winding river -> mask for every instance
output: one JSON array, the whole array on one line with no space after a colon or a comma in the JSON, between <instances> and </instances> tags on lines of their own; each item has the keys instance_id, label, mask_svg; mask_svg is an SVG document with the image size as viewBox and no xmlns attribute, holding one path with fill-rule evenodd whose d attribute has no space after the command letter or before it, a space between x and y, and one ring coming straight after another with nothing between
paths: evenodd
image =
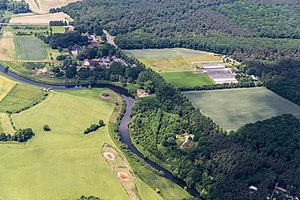
<instances>
[{"instance_id":1,"label":"winding river","mask_svg":"<svg viewBox=\"0 0 300 200\"><path fill-rule=\"evenodd\" d=\"M95 84L91 86L95 88L102 87L106 87L116 92L122 96L126 103L126 111L124 115L121 120L119 127L119 131L122 142L126 144L131 152L135 154L145 162L155 169L164 173L164 177L173 182L184 188L186 184L183 180L173 176L172 173L167 170L154 162L144 157L144 156L134 145L131 140L129 129L128 125L131 120L131 115L130 115L132 107L135 101L133 97L129 94L127 90L121 87L116 86L108 84ZM35 86L47 88L51 88L57 90L65 90L80 89L86 86L59 86L55 85L45 84L28 79L14 73L0 65L0 71L10 77L18 81L24 82ZM201 197L199 193L196 189L192 188L188 188L187 190L193 197L197 198Z\"/></svg>"}]
</instances>

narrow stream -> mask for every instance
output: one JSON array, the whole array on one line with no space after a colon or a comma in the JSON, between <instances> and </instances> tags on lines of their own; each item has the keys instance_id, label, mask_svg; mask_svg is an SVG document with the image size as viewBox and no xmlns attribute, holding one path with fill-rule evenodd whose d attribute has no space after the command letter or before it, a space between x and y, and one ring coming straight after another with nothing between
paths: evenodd
<instances>
[{"instance_id":1,"label":"narrow stream","mask_svg":"<svg viewBox=\"0 0 300 200\"><path fill-rule=\"evenodd\" d=\"M126 103L126 111L124 115L121 120L119 128L120 138L121 136L121 142L125 143L130 151L135 154L156 170L164 172L164 177L173 182L184 188L187 184L182 180L174 176L167 170L154 162L150 160L145 158L143 154L134 146L131 140L129 129L128 125L131 120L131 116L130 115L132 107L135 101L131 96L126 89L116 86L108 84L95 84L91 86L95 88L100 88L106 87L116 92L122 96ZM2 72L8 76L16 80L40 87L50 88L58 90L70 90L79 89L87 86L78 86L80 87L75 86L69 87L71 86L60 86L45 84L30 80L5 69L1 64L0 66L0 72ZM192 188L188 188L187 190L193 197L197 198L201 197L199 193L196 189Z\"/></svg>"}]
</instances>

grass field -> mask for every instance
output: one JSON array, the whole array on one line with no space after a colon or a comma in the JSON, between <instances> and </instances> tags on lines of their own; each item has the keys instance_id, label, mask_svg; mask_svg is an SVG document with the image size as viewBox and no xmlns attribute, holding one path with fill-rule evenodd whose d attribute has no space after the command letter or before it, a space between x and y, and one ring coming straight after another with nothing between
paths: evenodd
<instances>
[{"instance_id":1,"label":"grass field","mask_svg":"<svg viewBox=\"0 0 300 200\"><path fill-rule=\"evenodd\" d=\"M147 67L151 68L157 72L191 71L193 70L192 65L193 62L208 63L221 63L221 58L213 53L207 52L188 49L182 48L169 48L167 49L154 49L132 50L124 50L126 55L135 57L145 64Z\"/></svg>"},{"instance_id":2,"label":"grass field","mask_svg":"<svg viewBox=\"0 0 300 200\"><path fill-rule=\"evenodd\" d=\"M52 26L52 30L53 34L56 33L65 33L65 27L63 26Z\"/></svg>"},{"instance_id":3,"label":"grass field","mask_svg":"<svg viewBox=\"0 0 300 200\"><path fill-rule=\"evenodd\" d=\"M35 37L31 36L18 36L14 38L15 42L15 45L18 59L21 60L46 60L48 57L45 45L42 41Z\"/></svg>"},{"instance_id":4,"label":"grass field","mask_svg":"<svg viewBox=\"0 0 300 200\"><path fill-rule=\"evenodd\" d=\"M12 32L10 27L6 27L2 29L2 34L0 31L0 60L13 60L16 54L14 42L14 36Z\"/></svg>"},{"instance_id":5,"label":"grass field","mask_svg":"<svg viewBox=\"0 0 300 200\"><path fill-rule=\"evenodd\" d=\"M82 195L88 196L91 195L98 196L104 199L128 199L128 196L104 159L101 154L101 147L104 143L113 144L107 131L107 126L102 128L96 132L84 136L83 131L93 123L97 123L98 119L103 119L107 125L110 115L114 108L114 104L99 100L89 99L67 94L58 93L54 93L45 101L31 109L12 116L17 128L21 128L32 127L36 135L30 142L25 145L13 144L0 144L0 174L1 178L0 183L1 190L0 199L76 199ZM46 133L42 130L43 124L48 124L53 131Z\"/></svg>"},{"instance_id":6,"label":"grass field","mask_svg":"<svg viewBox=\"0 0 300 200\"><path fill-rule=\"evenodd\" d=\"M194 105L201 110L202 113L210 117L221 127L226 130L235 130L247 123L251 123L283 114L293 114L300 119L300 107L285 99L265 88L251 88L249 89L232 89L208 91L184 92Z\"/></svg>"},{"instance_id":7,"label":"grass field","mask_svg":"<svg viewBox=\"0 0 300 200\"><path fill-rule=\"evenodd\" d=\"M204 74L195 74L192 72L170 72L168 73L161 73L161 74L167 82L172 84L176 87L180 88L185 87L193 87L198 86L209 85L214 84L214 82L208 75Z\"/></svg>"},{"instance_id":8,"label":"grass field","mask_svg":"<svg viewBox=\"0 0 300 200\"><path fill-rule=\"evenodd\" d=\"M15 84L15 82L11 80L0 75L0 103L4 98L14 86Z\"/></svg>"},{"instance_id":9,"label":"grass field","mask_svg":"<svg viewBox=\"0 0 300 200\"><path fill-rule=\"evenodd\" d=\"M8 114L4 113L0 113L0 133L4 132L6 133L13 134L15 131L12 126L9 118Z\"/></svg>"},{"instance_id":10,"label":"grass field","mask_svg":"<svg viewBox=\"0 0 300 200\"><path fill-rule=\"evenodd\" d=\"M41 100L44 95L40 88L33 87L22 84L16 84L10 91L6 96L0 103L0 112L12 111L13 112L21 109L22 108L32 105L32 103L36 102L40 100Z\"/></svg>"}]
</instances>

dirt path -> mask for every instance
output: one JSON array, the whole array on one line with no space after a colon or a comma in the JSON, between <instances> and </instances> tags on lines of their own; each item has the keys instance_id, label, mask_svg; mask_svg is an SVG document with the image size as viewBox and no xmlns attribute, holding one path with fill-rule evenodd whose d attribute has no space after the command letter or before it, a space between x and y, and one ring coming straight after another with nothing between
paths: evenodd
<instances>
[{"instance_id":1,"label":"dirt path","mask_svg":"<svg viewBox=\"0 0 300 200\"><path fill-rule=\"evenodd\" d=\"M138 195L137 196L136 185L135 187L137 180L135 176L134 176L132 171L129 165L124 157L118 152L113 148L105 144L102 148L102 154L120 181L123 187L126 191L131 200L138 200L140 199Z\"/></svg>"}]
</instances>

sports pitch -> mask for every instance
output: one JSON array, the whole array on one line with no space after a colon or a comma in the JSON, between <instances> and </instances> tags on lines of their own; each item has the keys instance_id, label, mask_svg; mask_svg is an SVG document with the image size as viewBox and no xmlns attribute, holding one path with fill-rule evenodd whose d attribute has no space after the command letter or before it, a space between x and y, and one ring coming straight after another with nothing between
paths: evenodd
<instances>
[{"instance_id":1,"label":"sports pitch","mask_svg":"<svg viewBox=\"0 0 300 200\"><path fill-rule=\"evenodd\" d=\"M48 59L47 51L46 49L46 45L39 39L35 37L31 36L16 36L14 40L15 40L15 45L18 59L21 60L44 60Z\"/></svg>"},{"instance_id":2,"label":"sports pitch","mask_svg":"<svg viewBox=\"0 0 300 200\"><path fill-rule=\"evenodd\" d=\"M210 117L222 128L226 130L235 130L247 123L253 123L257 121L266 119L283 114L293 114L300 119L300 107L297 105L279 96L266 88L251 88L247 89L228 89L224 90L202 91L183 92L190 99L194 106L200 109L203 114Z\"/></svg>"},{"instance_id":3,"label":"sports pitch","mask_svg":"<svg viewBox=\"0 0 300 200\"><path fill-rule=\"evenodd\" d=\"M168 73L161 73L162 77L169 83L170 83L176 87L180 88L187 87L192 87L199 86L210 85L214 84L214 82L208 75L204 74L195 74L192 72L170 72Z\"/></svg>"}]
</instances>

